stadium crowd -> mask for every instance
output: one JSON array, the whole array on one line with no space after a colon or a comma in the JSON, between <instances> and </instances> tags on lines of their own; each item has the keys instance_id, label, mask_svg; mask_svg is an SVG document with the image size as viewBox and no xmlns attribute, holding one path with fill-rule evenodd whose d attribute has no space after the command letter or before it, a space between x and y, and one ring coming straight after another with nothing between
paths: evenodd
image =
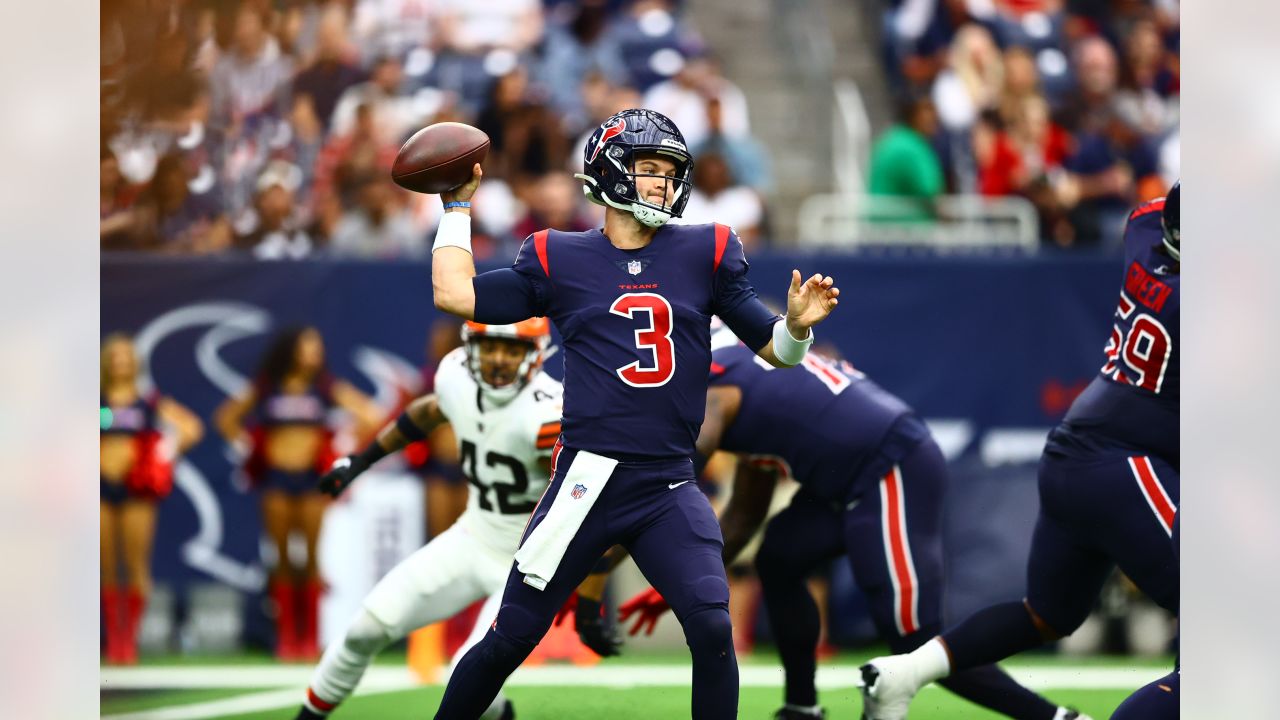
<instances>
[{"instance_id":1,"label":"stadium crowd","mask_svg":"<svg viewBox=\"0 0 1280 720\"><path fill-rule=\"evenodd\" d=\"M407 193L390 182L388 170L399 146L416 130L435 121L462 121L483 129L493 141L476 210L478 258L509 257L531 228L581 229L599 222L600 210L584 202L571 173L580 170L580 150L592 127L619 109L641 105L665 113L681 127L697 159L696 189L684 221L730 223L751 252L768 240L767 201L774 187L768 154L750 132L745 94L724 74L677 0L508 0L475 4L457 0L103 0L101 32L101 248L195 254L242 253L265 259L301 258L319 253L362 258L425 257L440 210L435 198ZM869 183L872 194L926 197L952 193L1026 197L1037 207L1045 241L1085 247L1118 236L1127 207L1163 193L1178 176L1178 0L881 0L883 64L897 105L898 122L878 137L871 151Z\"/></svg>"},{"instance_id":2,"label":"stadium crowd","mask_svg":"<svg viewBox=\"0 0 1280 720\"><path fill-rule=\"evenodd\" d=\"M390 181L389 169L400 145L417 129L441 121L463 121L483 129L492 140L482 198L477 198L478 257L508 257L533 228L585 229L600 220L570 175L581 168L581 148L593 127L617 110L645 104L677 120L699 161L698 190L685 216L688 222L732 222L749 244L757 239L764 215L762 195L771 183L765 154L749 134L744 94L726 79L673 0L502 1L475 4L458 0L337 0L330 2L105 0L102 13L101 226L103 250L139 249L186 254L246 253L264 259L300 258L323 252L347 257L384 258L425 256L441 208L435 198L403 192Z\"/></svg>"},{"instance_id":3,"label":"stadium crowd","mask_svg":"<svg viewBox=\"0 0 1280 720\"><path fill-rule=\"evenodd\" d=\"M1026 196L1037 207L1045 239L1059 245L1095 245L1109 238L1118 239L1126 214L1135 203L1161 196L1179 177L1179 23L1177 0L884 0L882 48L890 83L899 101L899 123L879 138L872 153L871 190L886 195L931 196L944 192Z\"/></svg>"}]
</instances>

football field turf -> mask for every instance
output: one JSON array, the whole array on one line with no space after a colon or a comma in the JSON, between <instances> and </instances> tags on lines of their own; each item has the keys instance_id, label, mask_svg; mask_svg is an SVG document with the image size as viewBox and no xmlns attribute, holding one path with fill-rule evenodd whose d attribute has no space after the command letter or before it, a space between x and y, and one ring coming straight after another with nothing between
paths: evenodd
<instances>
[{"instance_id":1,"label":"football field turf","mask_svg":"<svg viewBox=\"0 0 1280 720\"><path fill-rule=\"evenodd\" d=\"M242 720L289 720L296 711L312 667L276 664L261 657L234 662L153 661L136 668L104 668L102 674L102 716L114 720L191 720L219 718ZM689 717L689 666L675 653L612 661L585 669L565 664L520 669L506 688L521 720L667 718ZM1068 659L1034 656L1005 665L1014 675L1055 702L1079 708L1097 720L1103 720L1134 688L1168 672L1173 660L1095 659ZM365 718L417 720L431 717L444 690L441 685L418 685L394 655L371 668L355 697L349 699L333 716L336 720ZM739 717L767 719L781 704L781 671L772 653L761 653L742 661ZM853 683L856 665L871 654L849 653L820 666L819 676L820 699L832 720L859 718L861 702ZM1000 718L939 688L929 686L913 703L910 718L921 720Z\"/></svg>"}]
</instances>

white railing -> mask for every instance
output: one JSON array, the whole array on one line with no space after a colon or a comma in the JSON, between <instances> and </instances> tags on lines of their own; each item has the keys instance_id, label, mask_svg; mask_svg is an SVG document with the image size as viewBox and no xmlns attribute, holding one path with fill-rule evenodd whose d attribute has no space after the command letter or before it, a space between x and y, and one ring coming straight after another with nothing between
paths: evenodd
<instances>
[{"instance_id":1,"label":"white railing","mask_svg":"<svg viewBox=\"0 0 1280 720\"><path fill-rule=\"evenodd\" d=\"M866 192L866 182L862 171L869 166L869 149L871 145L872 128L863 98L855 83L847 78L833 82L832 161L836 192L843 194L857 195Z\"/></svg>"},{"instance_id":2,"label":"white railing","mask_svg":"<svg viewBox=\"0 0 1280 720\"><path fill-rule=\"evenodd\" d=\"M917 245L938 248L1005 247L1035 251L1039 244L1038 220L1035 208L1027 199L1019 197L991 197L976 195L944 195L929 199L849 193L812 195L803 201L799 210L798 245L802 247L851 248L868 245Z\"/></svg>"}]
</instances>

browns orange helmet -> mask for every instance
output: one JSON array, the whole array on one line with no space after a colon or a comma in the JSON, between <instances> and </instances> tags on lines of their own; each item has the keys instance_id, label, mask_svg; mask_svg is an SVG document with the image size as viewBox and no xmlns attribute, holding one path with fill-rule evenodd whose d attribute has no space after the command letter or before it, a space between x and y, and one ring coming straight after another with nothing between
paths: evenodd
<instances>
[{"instance_id":1,"label":"browns orange helmet","mask_svg":"<svg viewBox=\"0 0 1280 720\"><path fill-rule=\"evenodd\" d=\"M478 384L484 396L495 403L504 404L512 399L530 382L541 367L545 352L550 344L550 323L544 316L506 325L496 325L467 321L461 331L467 355L467 367ZM510 363L504 364L501 354L489 354L483 351L484 341L490 339L519 344L525 346L523 358L512 368Z\"/></svg>"}]
</instances>

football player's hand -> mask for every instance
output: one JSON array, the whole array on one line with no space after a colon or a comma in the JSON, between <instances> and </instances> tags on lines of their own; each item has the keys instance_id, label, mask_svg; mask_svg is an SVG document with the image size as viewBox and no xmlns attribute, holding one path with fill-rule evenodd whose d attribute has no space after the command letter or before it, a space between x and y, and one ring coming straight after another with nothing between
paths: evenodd
<instances>
[{"instance_id":1,"label":"football player's hand","mask_svg":"<svg viewBox=\"0 0 1280 720\"><path fill-rule=\"evenodd\" d=\"M336 497L342 493L366 468L357 456L347 456L335 460L329 471L321 477L317 484L318 490L331 496Z\"/></svg>"},{"instance_id":2,"label":"football player's hand","mask_svg":"<svg viewBox=\"0 0 1280 720\"><path fill-rule=\"evenodd\" d=\"M787 328L796 339L803 340L808 334L809 328L826 318L838 303L839 290L831 277L817 274L803 281L799 271L794 269L787 297Z\"/></svg>"},{"instance_id":3,"label":"football player's hand","mask_svg":"<svg viewBox=\"0 0 1280 720\"><path fill-rule=\"evenodd\" d=\"M658 619L671 608L662 596L655 589L651 588L640 593L619 607L619 621L625 623L634 613L636 620L628 634L634 636L647 626L646 635L651 635L655 629Z\"/></svg>"},{"instance_id":4,"label":"football player's hand","mask_svg":"<svg viewBox=\"0 0 1280 720\"><path fill-rule=\"evenodd\" d=\"M613 628L607 627L603 617L603 608L601 602L583 597L577 596L575 616L575 627L581 642L601 657L606 657L619 655L622 641Z\"/></svg>"},{"instance_id":5,"label":"football player's hand","mask_svg":"<svg viewBox=\"0 0 1280 720\"><path fill-rule=\"evenodd\" d=\"M473 168L472 178L465 183L455 188L444 192L440 195L442 202L446 203L453 202L469 202L477 189L483 175L480 164L476 163Z\"/></svg>"},{"instance_id":6,"label":"football player's hand","mask_svg":"<svg viewBox=\"0 0 1280 720\"><path fill-rule=\"evenodd\" d=\"M575 590L569 597L558 611L553 622L553 626L559 626L567 617L575 612L578 602L578 594Z\"/></svg>"}]
</instances>

